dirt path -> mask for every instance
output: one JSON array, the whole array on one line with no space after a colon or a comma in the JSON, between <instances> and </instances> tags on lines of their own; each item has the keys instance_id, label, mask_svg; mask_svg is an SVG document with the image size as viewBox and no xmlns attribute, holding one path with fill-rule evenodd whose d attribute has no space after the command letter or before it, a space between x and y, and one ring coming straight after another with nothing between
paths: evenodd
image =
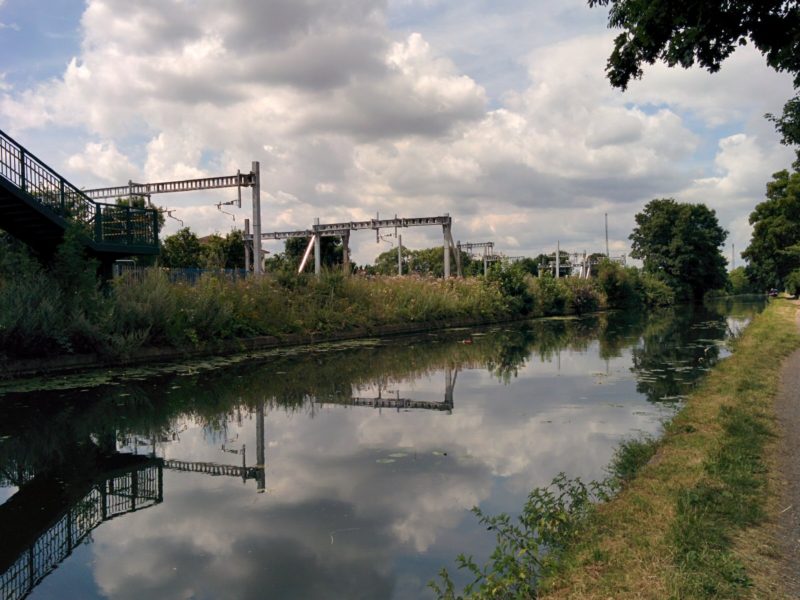
<instances>
[{"instance_id":1,"label":"dirt path","mask_svg":"<svg viewBox=\"0 0 800 600\"><path fill-rule=\"evenodd\" d=\"M781 504L782 508L778 518L778 540L781 546L782 566L781 573L785 592L789 598L800 598L800 349L789 356L782 368L780 386L775 408L782 434L779 444L778 460L780 472L786 484ZM796 323L800 328L800 310L796 316Z\"/></svg>"}]
</instances>

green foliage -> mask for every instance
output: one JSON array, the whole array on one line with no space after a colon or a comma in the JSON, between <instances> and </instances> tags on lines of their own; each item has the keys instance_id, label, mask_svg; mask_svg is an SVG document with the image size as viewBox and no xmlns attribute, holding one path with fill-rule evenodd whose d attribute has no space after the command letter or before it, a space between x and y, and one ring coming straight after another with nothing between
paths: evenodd
<instances>
[{"instance_id":1,"label":"green foliage","mask_svg":"<svg viewBox=\"0 0 800 600\"><path fill-rule=\"evenodd\" d=\"M607 259L602 259L597 267L597 282L606 298L607 306L611 308L620 308L632 305L638 300L635 284L637 276L635 271L629 270L614 262Z\"/></svg>"},{"instance_id":2,"label":"green foliage","mask_svg":"<svg viewBox=\"0 0 800 600\"><path fill-rule=\"evenodd\" d=\"M225 268L232 269L243 269L245 265L245 248L243 231L239 229L235 229L226 234L223 247L225 254Z\"/></svg>"},{"instance_id":3,"label":"green foliage","mask_svg":"<svg viewBox=\"0 0 800 600\"><path fill-rule=\"evenodd\" d=\"M153 269L147 271L141 281L124 276L113 283L113 311L111 333L120 338L137 334L143 343L155 346L171 345L178 335L171 327L172 318L177 310L178 297L174 292L174 285L170 283L166 275L161 270Z\"/></svg>"},{"instance_id":4,"label":"green foliage","mask_svg":"<svg viewBox=\"0 0 800 600\"><path fill-rule=\"evenodd\" d=\"M104 330L108 312L108 304L99 290L96 278L96 262L85 259L80 229L68 229L48 269L44 268L30 256L27 250L9 242L3 243L0 252L0 316L0 355L11 357L49 356L66 352L89 352L104 349L108 343Z\"/></svg>"},{"instance_id":5,"label":"green foliage","mask_svg":"<svg viewBox=\"0 0 800 600\"><path fill-rule=\"evenodd\" d=\"M785 281L785 290L790 294L796 297L800 297L800 269L795 269L788 275Z\"/></svg>"},{"instance_id":6,"label":"green foliage","mask_svg":"<svg viewBox=\"0 0 800 600\"><path fill-rule=\"evenodd\" d=\"M181 229L176 233L167 237L162 241L161 250L161 261L162 266L174 268L200 268L202 261L202 249L197 235L190 228L186 227Z\"/></svg>"},{"instance_id":7,"label":"green foliage","mask_svg":"<svg viewBox=\"0 0 800 600\"><path fill-rule=\"evenodd\" d=\"M648 203L643 211L636 215L637 226L630 236L632 243L631 257L643 259L645 272L657 275L673 289L679 298L700 302L707 291L723 287L727 280L725 268L726 262L720 251L728 232L719 226L715 212L704 205L679 203L672 199L655 199Z\"/></svg>"},{"instance_id":8,"label":"green foliage","mask_svg":"<svg viewBox=\"0 0 800 600\"><path fill-rule=\"evenodd\" d=\"M403 274L413 273L421 276L444 277L444 251L442 246L415 250L403 246L402 251ZM397 275L397 247L381 253L374 261L374 273L384 275ZM482 274L482 261L472 259L467 252L461 250L462 273L466 276L476 276ZM454 257L451 252L451 273L456 274L456 265Z\"/></svg>"},{"instance_id":9,"label":"green foliage","mask_svg":"<svg viewBox=\"0 0 800 600\"><path fill-rule=\"evenodd\" d=\"M622 485L632 480L638 473L652 458L655 454L659 443L655 438L647 436L625 440L617 449L608 470L612 480L617 486Z\"/></svg>"},{"instance_id":10,"label":"green foliage","mask_svg":"<svg viewBox=\"0 0 800 600\"><path fill-rule=\"evenodd\" d=\"M729 293L733 295L749 294L755 292L756 288L751 283L747 275L745 267L737 267L728 273L728 282L726 288Z\"/></svg>"},{"instance_id":11,"label":"green foliage","mask_svg":"<svg viewBox=\"0 0 800 600\"><path fill-rule=\"evenodd\" d=\"M781 136L781 142L786 145L800 145L800 96L795 96L784 105L781 115L777 116L768 113L766 117L774 123L778 132ZM794 164L795 170L800 170L800 150L797 150L797 160Z\"/></svg>"},{"instance_id":12,"label":"green foliage","mask_svg":"<svg viewBox=\"0 0 800 600\"><path fill-rule=\"evenodd\" d=\"M398 253L397 248L392 248L378 255L374 262L374 271L376 274L389 276L398 274ZM401 251L403 273L409 273L409 263L413 261L413 255L414 251L404 246Z\"/></svg>"},{"instance_id":13,"label":"green foliage","mask_svg":"<svg viewBox=\"0 0 800 600\"><path fill-rule=\"evenodd\" d=\"M234 230L223 236L216 233L199 240L200 246L200 255L199 262L202 268L209 269L244 269L244 242L242 230Z\"/></svg>"},{"instance_id":14,"label":"green foliage","mask_svg":"<svg viewBox=\"0 0 800 600\"><path fill-rule=\"evenodd\" d=\"M658 276L653 274L644 272L639 275L637 281L637 290L644 306L657 307L667 307L672 306L677 302L675 290L671 287Z\"/></svg>"},{"instance_id":15,"label":"green foliage","mask_svg":"<svg viewBox=\"0 0 800 600\"><path fill-rule=\"evenodd\" d=\"M601 297L594 281L586 279L569 278L564 280L568 293L567 307L570 312L578 315L599 310L601 303Z\"/></svg>"},{"instance_id":16,"label":"green foliage","mask_svg":"<svg viewBox=\"0 0 800 600\"><path fill-rule=\"evenodd\" d=\"M750 215L749 222L754 227L750 243L742 255L748 262L746 270L748 278L760 292L773 287L781 289L789 273L800 266L800 252L797 247L800 242L800 172L796 171L790 174L786 169L773 174L773 180L767 184L766 200L758 204Z\"/></svg>"},{"instance_id":17,"label":"green foliage","mask_svg":"<svg viewBox=\"0 0 800 600\"><path fill-rule=\"evenodd\" d=\"M335 265L341 265L343 261L343 244L341 238L333 236L320 236L320 244L321 262L323 267L331 268ZM285 249L281 258L285 264L284 269L296 272L299 266L306 249L311 238L290 238L285 241ZM309 259L311 267L312 272L314 256L313 249Z\"/></svg>"},{"instance_id":18,"label":"green foliage","mask_svg":"<svg viewBox=\"0 0 800 600\"><path fill-rule=\"evenodd\" d=\"M769 65L778 72L786 71L793 75L795 88L800 87L800 55L797 44L800 33L800 9L795 2L780 0L768 0L729 2L690 2L676 3L670 0L652 0L648 2L637 0L587 0L590 6L610 6L608 21L610 27L624 30L615 38L614 49L607 63L607 75L613 86L626 90L631 79L640 78L643 73L642 65L662 61L671 67L679 65L685 68L697 64L711 72L717 72L721 65L737 48L750 42L766 59ZM785 104L781 117L766 116L774 121L784 144L800 144L800 98L796 96Z\"/></svg>"},{"instance_id":19,"label":"green foliage","mask_svg":"<svg viewBox=\"0 0 800 600\"><path fill-rule=\"evenodd\" d=\"M50 274L61 294L61 304L60 309L66 320L65 326L60 334L69 340L67 347L70 351L83 352L95 351L105 343L104 322L108 315L108 305L101 293L97 277L99 262L86 256L85 247L81 241L82 233L78 227L72 227L65 231L64 238L57 250L49 270Z\"/></svg>"},{"instance_id":20,"label":"green foliage","mask_svg":"<svg viewBox=\"0 0 800 600\"><path fill-rule=\"evenodd\" d=\"M680 574L678 581L682 597L703 598L737 598L751 583L741 562L732 551L732 532L755 524L765 517L762 500L765 484L763 473L767 470L762 459L764 445L772 434L763 417L746 408L738 406L723 406L719 415L724 431L723 443L713 458L705 465L709 478L682 492L678 499L676 520L671 533L671 539L677 551L676 560Z\"/></svg>"},{"instance_id":21,"label":"green foliage","mask_svg":"<svg viewBox=\"0 0 800 600\"><path fill-rule=\"evenodd\" d=\"M489 269L486 281L488 285L496 285L509 304L509 312L527 315L532 312L534 305L534 297L526 279L527 275L525 270L518 264L508 264L500 262L494 262Z\"/></svg>"},{"instance_id":22,"label":"green foliage","mask_svg":"<svg viewBox=\"0 0 800 600\"><path fill-rule=\"evenodd\" d=\"M568 297L568 291L563 283L563 279L556 279L548 272L544 272L537 278L530 280L530 286L537 305L537 312L543 315L553 315L564 314L567 305Z\"/></svg>"},{"instance_id":23,"label":"green foliage","mask_svg":"<svg viewBox=\"0 0 800 600\"><path fill-rule=\"evenodd\" d=\"M470 556L458 555L458 568L466 570L474 578L459 594L447 569L440 570L440 581L429 584L440 600L452 600L467 598L474 600L486 600L494 598L523 599L535 598L539 579L547 576L558 567L564 550L575 543L596 499L607 498L609 489L603 484L593 483L585 484L579 479L568 479L562 472L549 486L532 490L518 518L514 521L508 515L488 516L478 506L472 509L481 524L496 532L496 545L487 564L481 567Z\"/></svg>"}]
</instances>

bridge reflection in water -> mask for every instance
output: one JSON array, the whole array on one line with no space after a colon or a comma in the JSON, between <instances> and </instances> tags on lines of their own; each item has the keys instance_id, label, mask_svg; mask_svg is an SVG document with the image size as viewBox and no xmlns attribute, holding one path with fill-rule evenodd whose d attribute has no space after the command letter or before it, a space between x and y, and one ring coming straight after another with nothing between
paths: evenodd
<instances>
[{"instance_id":1,"label":"bridge reflection in water","mask_svg":"<svg viewBox=\"0 0 800 600\"><path fill-rule=\"evenodd\" d=\"M159 459L118 454L109 458L99 476L67 490L56 477L35 477L22 485L18 492L0 507L0 597L4 600L18 600L25 597L71 553L100 524L119 516L154 506L163 501L163 462Z\"/></svg>"},{"instance_id":2,"label":"bridge reflection in water","mask_svg":"<svg viewBox=\"0 0 800 600\"><path fill-rule=\"evenodd\" d=\"M3 475L0 482L18 487L19 491L0 506L0 600L19 600L25 597L81 544L93 530L106 521L156 505L163 501L163 469L211 475L241 478L243 482L255 479L257 491L263 493L266 488L265 404L262 400L255 409L256 443L256 465L247 466L244 444L239 452L242 457L242 466L206 462L160 458L156 456L156 438L134 435L122 440L135 450L142 446L151 446L151 451L145 455L118 452L116 434L106 435L95 448L99 455L89 459L88 473L78 472L61 473L58 469L43 474L18 466L13 476ZM379 384L377 397L370 398L355 396L338 401L311 399L312 412L315 405L333 404L402 410L415 409L452 412L454 405L453 395L458 369L446 368L444 401L430 401L402 398L397 391L394 397L384 397Z\"/></svg>"}]
</instances>

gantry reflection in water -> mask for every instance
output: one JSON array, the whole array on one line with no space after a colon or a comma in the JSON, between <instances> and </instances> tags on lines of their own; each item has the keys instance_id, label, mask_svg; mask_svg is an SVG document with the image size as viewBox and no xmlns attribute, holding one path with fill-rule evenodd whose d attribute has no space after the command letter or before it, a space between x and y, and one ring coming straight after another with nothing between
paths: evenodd
<instances>
[{"instance_id":1,"label":"gantry reflection in water","mask_svg":"<svg viewBox=\"0 0 800 600\"><path fill-rule=\"evenodd\" d=\"M209 597L399 598L425 597L425 582L463 550L480 557L491 542L467 511L474 504L494 512L518 509L531 486L543 484L560 471L597 478L620 439L638 431L657 431L661 420L707 368L726 353L722 340L730 322L721 311L697 316L664 313L647 318L613 314L347 345L325 347L303 354L223 366L197 363L164 374L138 375L93 388L83 380L74 392L61 390L35 394L7 393L0 399L0 466L6 473L25 473L25 478L0 482L0 489L23 488L55 462L67 466L56 477L67 482L88 470L84 462L73 460L88 444L159 463L163 501L92 530L93 544L81 546L82 560L67 558L51 576L38 581L43 594L80 576L94 586L79 597L129 598L186 596L202 588ZM33 512L46 501L28 491L23 497ZM224 565L237 564L235 579ZM288 574L305 564L297 578ZM146 589L141 575L149 568Z\"/></svg>"}]
</instances>

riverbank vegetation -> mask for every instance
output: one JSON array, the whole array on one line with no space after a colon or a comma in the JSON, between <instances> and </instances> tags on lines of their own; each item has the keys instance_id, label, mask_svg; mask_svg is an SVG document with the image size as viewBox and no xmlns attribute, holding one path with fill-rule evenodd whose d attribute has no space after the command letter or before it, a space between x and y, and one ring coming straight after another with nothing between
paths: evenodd
<instances>
[{"instance_id":1,"label":"riverbank vegetation","mask_svg":"<svg viewBox=\"0 0 800 600\"><path fill-rule=\"evenodd\" d=\"M661 441L639 440L623 445L612 464L607 481L590 484L558 477L549 488L533 490L517 524L504 517L478 516L498 533L498 545L485 570L465 556L459 561L476 579L465 593L457 593L447 572L435 586L440 598L686 598L777 597L774 581L753 574L768 572L775 557L747 541L765 527L775 491L767 453L770 440L776 435L773 401L777 388L782 359L800 345L795 323L796 306L777 300L734 342L734 355L716 366L669 424ZM605 499L614 492L613 500L595 505L592 501Z\"/></svg>"},{"instance_id":2,"label":"riverbank vegetation","mask_svg":"<svg viewBox=\"0 0 800 600\"><path fill-rule=\"evenodd\" d=\"M84 258L78 238L69 233L49 267L42 267L25 248L3 237L0 263L0 357L7 359L91 352L110 358L131 354L141 347L212 348L215 342L230 339L298 333L326 333L404 323L425 323L454 319L468 319L477 322L550 315L581 314L605 308L671 304L675 297L662 281L634 269L607 262L600 265L596 279L555 279L545 273L536 279L520 265L494 264L488 276L449 280L421 277L346 277L338 270L328 270L319 278L282 269L262 278L232 279L210 271L192 283L172 282L165 271L153 268L117 278L104 288L95 280L96 262Z\"/></svg>"}]
</instances>

